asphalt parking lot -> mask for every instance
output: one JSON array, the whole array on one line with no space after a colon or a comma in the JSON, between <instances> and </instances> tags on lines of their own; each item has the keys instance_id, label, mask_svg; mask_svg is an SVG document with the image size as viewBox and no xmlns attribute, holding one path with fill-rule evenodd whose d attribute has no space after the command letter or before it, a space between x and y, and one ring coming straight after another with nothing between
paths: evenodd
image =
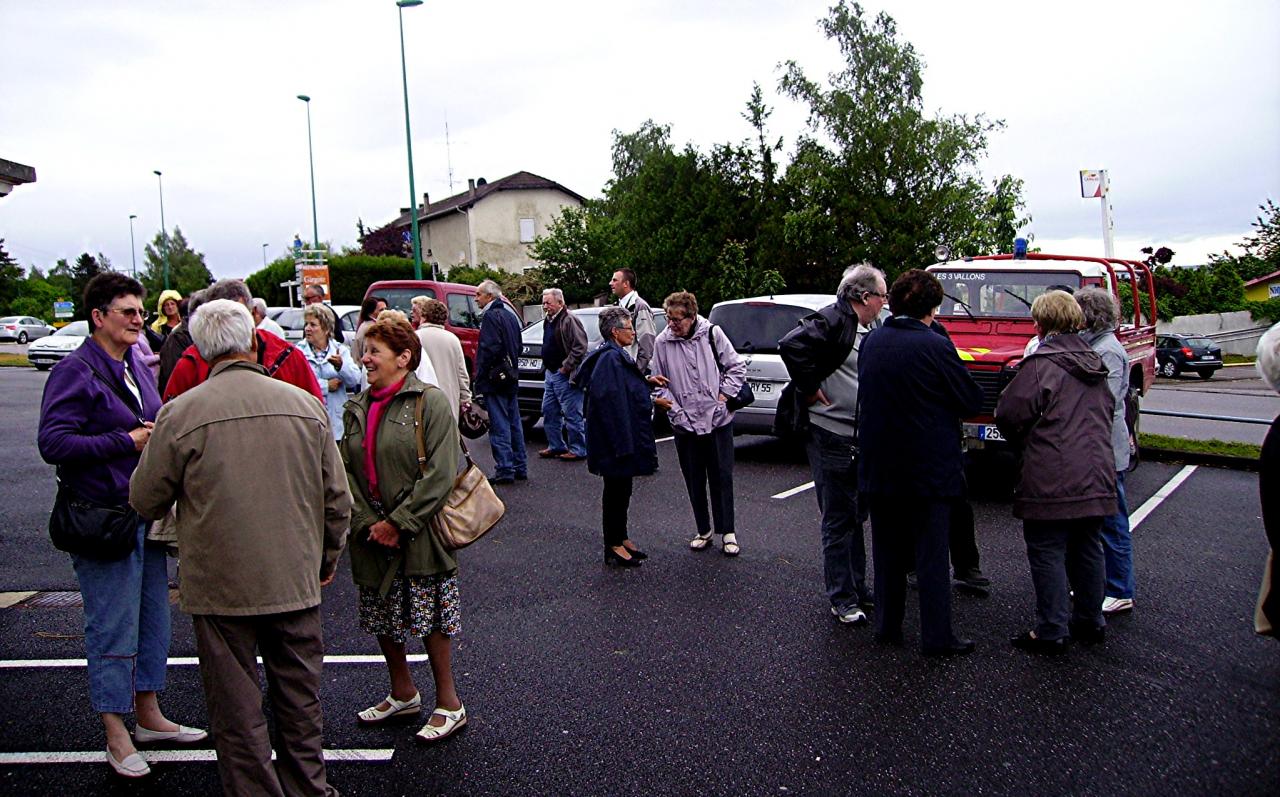
<instances>
[{"instance_id":1,"label":"asphalt parking lot","mask_svg":"<svg viewBox=\"0 0 1280 797\"><path fill-rule=\"evenodd\" d=\"M984 567L995 584L990 599L956 596L956 627L979 642L976 654L951 661L926 660L913 651L919 635L909 608L906 650L877 646L868 630L841 626L827 613L821 587L816 507L801 458L772 440L740 437L737 444L737 515L743 554L736 559L686 549L692 519L670 442L660 443L660 473L636 484L631 534L653 557L638 571L607 570L602 563L598 521L599 483L581 464L541 461L529 442L531 480L500 489L510 511L498 530L461 556L463 627L454 660L460 691L472 720L467 731L437 748L419 749L410 740L416 727L358 729L352 714L386 694L385 670L376 658L376 642L355 628L355 593L346 570L324 595L326 646L331 659L323 692L331 782L345 794L1189 794L1272 794L1280 787L1280 647L1251 633L1253 604L1266 548L1258 507L1256 474L1146 462L1130 478L1130 506L1143 517L1135 530L1138 609L1113 621L1106 645L1049 661L1013 651L1006 640L1031 622L1032 594L1019 528L999 499L974 502ZM211 794L218 781L208 753L160 755L147 783L117 784L101 760L101 726L88 709L78 608L0 608L0 792L7 794ZM0 368L0 441L15 467L0 486L0 591L76 589L66 558L48 545L44 526L54 493L51 471L33 450L41 374ZM175 610L172 679L162 701L171 717L189 724L205 723L190 621ZM419 685L430 700L429 669L418 663Z\"/></svg>"}]
</instances>

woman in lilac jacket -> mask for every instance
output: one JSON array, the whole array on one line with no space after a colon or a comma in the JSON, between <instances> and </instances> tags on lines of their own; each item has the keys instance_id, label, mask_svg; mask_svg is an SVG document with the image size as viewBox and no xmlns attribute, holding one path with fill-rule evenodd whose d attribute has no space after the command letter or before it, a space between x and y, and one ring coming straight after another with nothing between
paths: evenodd
<instances>
[{"instance_id":1,"label":"woman in lilac jacket","mask_svg":"<svg viewBox=\"0 0 1280 797\"><path fill-rule=\"evenodd\" d=\"M654 403L667 411L673 431L681 469L693 509L697 533L688 546L695 551L707 548L714 532L722 535L722 552L733 557L740 552L734 521L733 482L734 455L732 425L734 412L727 407L727 397L736 395L744 383L746 366L723 331L699 315L696 297L690 292L676 292L664 299L667 327L656 337L651 369L661 387ZM708 484L710 488L711 512L708 518L707 501Z\"/></svg>"},{"instance_id":2,"label":"woman in lilac jacket","mask_svg":"<svg viewBox=\"0 0 1280 797\"><path fill-rule=\"evenodd\" d=\"M161 401L145 363L132 347L142 334L144 287L135 280L113 271L95 276L86 287L82 304L93 332L78 349L54 367L47 380L42 401L37 445L44 460L58 467L58 479L81 500L98 505L121 506L128 502L129 479L149 438ZM121 560L107 561L71 554L72 564L83 596L90 699L107 732L107 762L122 776L136 778L149 774L149 767L136 751L134 742L197 742L207 737L203 730L179 726L165 718L158 705L157 692L164 688L170 637L170 616L165 547L145 543L145 523L139 523L135 548ZM136 710L137 724L132 740L120 716Z\"/></svg>"}]
</instances>

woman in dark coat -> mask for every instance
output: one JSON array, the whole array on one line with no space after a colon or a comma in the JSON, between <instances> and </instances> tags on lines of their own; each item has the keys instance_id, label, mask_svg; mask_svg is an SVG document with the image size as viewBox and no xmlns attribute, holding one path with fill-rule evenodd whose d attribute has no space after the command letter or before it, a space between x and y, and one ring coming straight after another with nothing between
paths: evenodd
<instances>
[{"instance_id":1,"label":"woman in dark coat","mask_svg":"<svg viewBox=\"0 0 1280 797\"><path fill-rule=\"evenodd\" d=\"M1003 436L1021 449L1021 473L1014 497L1014 516L1023 519L1025 540L1036 596L1036 627L1010 640L1014 647L1036 653L1062 654L1069 638L1092 643L1103 642L1105 627L1102 611L1105 569L1100 535L1103 519L1116 513L1116 468L1111 439L1114 399L1107 383L1108 370L1102 359L1076 332L1083 323L1083 315L1073 296L1062 291L1046 291L1032 303L1031 314L1041 343L1034 353L1025 359L998 402L994 418Z\"/></svg>"},{"instance_id":2,"label":"woman in dark coat","mask_svg":"<svg viewBox=\"0 0 1280 797\"><path fill-rule=\"evenodd\" d=\"M609 307L600 312L599 325L604 342L587 356L573 377L573 382L586 391L585 413L589 471L603 478L602 521L606 564L637 568L646 556L627 535L627 519L634 477L654 474L657 467L657 456L651 421L652 405L648 383L625 348L633 342L635 334L629 313L622 307Z\"/></svg>"},{"instance_id":3,"label":"woman in dark coat","mask_svg":"<svg viewBox=\"0 0 1280 797\"><path fill-rule=\"evenodd\" d=\"M1267 567L1255 614L1255 629L1258 633L1280 638L1280 561L1276 552L1280 547L1280 415L1273 422L1263 444L1260 459L1260 491L1264 529L1270 545ZM1276 324L1263 335L1258 344L1256 367L1263 380L1274 390L1280 393L1280 324Z\"/></svg>"},{"instance_id":4,"label":"woman in dark coat","mask_svg":"<svg viewBox=\"0 0 1280 797\"><path fill-rule=\"evenodd\" d=\"M934 311L942 302L944 291L935 276L915 268L902 274L890 288L890 305L895 315L865 338L858 360L859 412L856 422L860 452L858 465L859 489L868 496L871 520L877 640L901 645L906 596L906 573L914 565L918 577L922 652L926 655L966 654L974 650L974 642L956 637L951 626L951 587L949 575L949 538L951 509L964 494L960 419L978 413L983 394L962 363L952 342L931 328Z\"/></svg>"}]
</instances>

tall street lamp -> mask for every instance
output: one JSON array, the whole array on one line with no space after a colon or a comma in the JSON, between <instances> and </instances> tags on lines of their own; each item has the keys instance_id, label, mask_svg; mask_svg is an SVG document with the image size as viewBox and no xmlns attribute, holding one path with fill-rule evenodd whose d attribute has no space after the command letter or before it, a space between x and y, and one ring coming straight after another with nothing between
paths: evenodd
<instances>
[{"instance_id":1,"label":"tall street lamp","mask_svg":"<svg viewBox=\"0 0 1280 797\"><path fill-rule=\"evenodd\" d=\"M296 96L306 104L307 112L308 146L311 183L311 194L313 209L313 244L315 249L319 250L318 233L318 225L317 221L313 155L310 112L310 97L307 95L300 94Z\"/></svg>"},{"instance_id":2,"label":"tall street lamp","mask_svg":"<svg viewBox=\"0 0 1280 797\"><path fill-rule=\"evenodd\" d=\"M422 259L419 236L416 191L414 179L407 84L407 73L403 29L403 8L422 5L423 0L397 0L402 61L402 76L404 91L404 98L410 193L410 217L414 263L415 280L422 280Z\"/></svg>"},{"instance_id":3,"label":"tall street lamp","mask_svg":"<svg viewBox=\"0 0 1280 797\"><path fill-rule=\"evenodd\" d=\"M137 218L136 214L129 215L130 227L131 249L132 277L136 280L136 248L134 234L134 226L133 222Z\"/></svg>"},{"instance_id":4,"label":"tall street lamp","mask_svg":"<svg viewBox=\"0 0 1280 797\"><path fill-rule=\"evenodd\" d=\"M165 291L169 289L170 265L168 237L164 216L162 174L160 170L152 170L158 179L160 206L160 211L162 223L162 244L164 251L163 283Z\"/></svg>"},{"instance_id":5,"label":"tall street lamp","mask_svg":"<svg viewBox=\"0 0 1280 797\"><path fill-rule=\"evenodd\" d=\"M262 254L264 269L267 265L267 249L269 245L268 243L262 243Z\"/></svg>"}]
</instances>

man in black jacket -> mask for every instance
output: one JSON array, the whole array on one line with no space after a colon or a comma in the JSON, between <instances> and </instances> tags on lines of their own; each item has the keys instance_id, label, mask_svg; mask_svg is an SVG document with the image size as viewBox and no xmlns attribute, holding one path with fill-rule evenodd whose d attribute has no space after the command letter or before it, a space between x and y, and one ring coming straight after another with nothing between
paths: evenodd
<instances>
[{"instance_id":1,"label":"man in black jacket","mask_svg":"<svg viewBox=\"0 0 1280 797\"><path fill-rule=\"evenodd\" d=\"M857 453L858 353L863 338L877 325L887 297L884 273L866 263L847 270L838 286L836 302L809 316L779 341L780 354L792 380L780 395L779 416L795 432L803 432L820 510L825 584L832 614L845 624L864 625L869 621L862 607L872 605L872 594L865 581L866 561L863 526L867 511L858 502L855 465Z\"/></svg>"},{"instance_id":2,"label":"man in black jacket","mask_svg":"<svg viewBox=\"0 0 1280 797\"><path fill-rule=\"evenodd\" d=\"M544 374L544 391L542 409L544 430L547 436L548 447L538 452L540 457L572 462L586 459L587 453L583 414L584 394L582 388L573 384L570 378L587 354L587 336L581 321L566 309L562 290L558 288L547 288L542 295L542 304L545 316L542 355Z\"/></svg>"},{"instance_id":3,"label":"man in black jacket","mask_svg":"<svg viewBox=\"0 0 1280 797\"><path fill-rule=\"evenodd\" d=\"M518 372L516 368L521 342L519 320L503 299L501 288L493 280L485 280L477 286L476 301L482 312L473 385L475 392L484 396L484 405L490 416L489 438L495 464L495 473L489 480L494 484L506 484L527 479L527 464L525 444L517 400Z\"/></svg>"}]
</instances>

